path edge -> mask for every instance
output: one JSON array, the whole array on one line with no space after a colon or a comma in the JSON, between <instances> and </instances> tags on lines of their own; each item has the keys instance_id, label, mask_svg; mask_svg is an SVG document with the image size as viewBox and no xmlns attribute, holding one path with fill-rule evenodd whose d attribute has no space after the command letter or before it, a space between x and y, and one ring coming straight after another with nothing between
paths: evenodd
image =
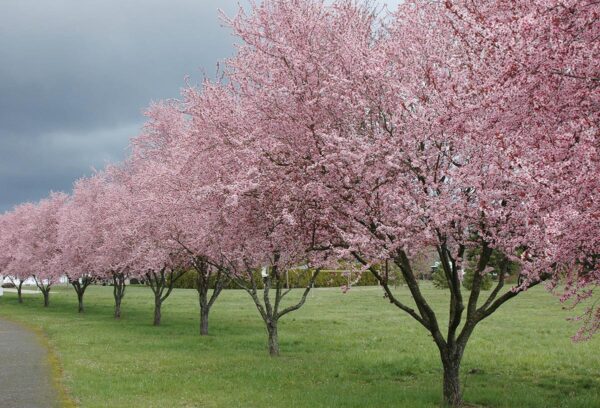
<instances>
[{"instance_id":1,"label":"path edge","mask_svg":"<svg viewBox=\"0 0 600 408\"><path fill-rule=\"evenodd\" d=\"M58 401L62 408L78 408L78 405L70 394L64 383L64 370L55 348L51 343L48 335L42 328L1 315L0 318L35 334L36 339L41 346L47 351L46 358L50 368L51 382L53 387L57 393Z\"/></svg>"}]
</instances>

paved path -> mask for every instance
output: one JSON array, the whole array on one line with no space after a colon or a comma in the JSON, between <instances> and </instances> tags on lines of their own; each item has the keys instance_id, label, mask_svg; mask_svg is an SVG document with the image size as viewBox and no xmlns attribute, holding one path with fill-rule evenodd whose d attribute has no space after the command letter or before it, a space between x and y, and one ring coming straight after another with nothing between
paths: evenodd
<instances>
[{"instance_id":1,"label":"paved path","mask_svg":"<svg viewBox=\"0 0 600 408\"><path fill-rule=\"evenodd\" d=\"M51 370L46 355L46 351L42 346L34 333L27 330L16 324L0 319L0 407L7 408L59 408L58 396L51 379Z\"/></svg>"}]
</instances>

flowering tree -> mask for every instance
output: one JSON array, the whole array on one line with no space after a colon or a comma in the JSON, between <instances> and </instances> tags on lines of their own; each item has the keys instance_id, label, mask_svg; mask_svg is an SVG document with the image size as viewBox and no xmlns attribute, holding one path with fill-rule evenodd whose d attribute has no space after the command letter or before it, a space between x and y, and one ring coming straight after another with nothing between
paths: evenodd
<instances>
[{"instance_id":1,"label":"flowering tree","mask_svg":"<svg viewBox=\"0 0 600 408\"><path fill-rule=\"evenodd\" d=\"M176 243L171 240L156 240L159 235L150 217L151 221L144 226L136 228L138 241L134 253L135 258L132 262L132 269L138 276L143 277L146 282L150 287L154 295L154 311L153 326L160 326L162 316L161 312L163 302L169 297L175 284L185 272L187 264L187 257L183 257L182 249L176 246Z\"/></svg>"},{"instance_id":2,"label":"flowering tree","mask_svg":"<svg viewBox=\"0 0 600 408\"><path fill-rule=\"evenodd\" d=\"M224 270L236 284L250 295L265 324L268 337L268 348L270 356L278 356L280 351L279 345L278 326L280 318L302 307L319 273L319 268L315 271L309 268L308 250L311 245L311 233L313 229L306 225L300 227L301 221L288 212L286 207L289 203L280 197L276 197L262 185L240 193L234 202L223 209L235 213L235 217L223 217L231 220L223 229L222 254L226 261ZM285 288L286 272L290 269L296 269L303 268L308 276L308 282L299 299L291 304L285 298L292 292L291 288Z\"/></svg>"},{"instance_id":3,"label":"flowering tree","mask_svg":"<svg viewBox=\"0 0 600 408\"><path fill-rule=\"evenodd\" d=\"M83 297L88 286L93 283L101 272L97 269L96 256L102 245L103 234L97 229L101 221L98 217L101 215L96 212L98 195L101 190L99 186L101 179L98 175L85 179L80 179L75 183L72 196L62 209L60 218L59 231L59 244L61 251L60 261L62 269L76 292L78 299L78 312L82 313L84 309Z\"/></svg>"},{"instance_id":4,"label":"flowering tree","mask_svg":"<svg viewBox=\"0 0 600 408\"><path fill-rule=\"evenodd\" d=\"M22 291L22 287L24 283L31 275L31 271L28 267L27 261L19 254L19 247L24 244L23 237L19 232L24 229L33 207L33 204L27 203L16 207L11 211L4 213L0 218L0 248L2 253L2 257L0 261L0 271L9 278L17 290L18 302L23 304Z\"/></svg>"},{"instance_id":5,"label":"flowering tree","mask_svg":"<svg viewBox=\"0 0 600 408\"><path fill-rule=\"evenodd\" d=\"M473 69L479 80L476 90L484 97L484 104L473 106L472 114L454 118L472 124L484 112L489 119L476 124L478 131L493 134L501 141L504 153L517 170L514 176L514 182L526 187L519 192L529 203L528 214L540 214L535 220L544 227L528 229L527 257L532 265L527 274L535 277L536 273L551 271L551 287L560 294L563 301L573 299L576 304L590 297L592 288L599 282L598 248L599 206L594 197L600 188L598 177L598 139L600 70L597 62L600 58L600 45L597 40L600 33L600 6L595 2L572 0L566 2L552 1L535 1L506 4L499 2L477 5L459 1L446 4L446 17L456 36L470 52L480 49L489 50ZM582 327L575 339L589 338L598 328L600 309L592 306L586 309Z\"/></svg>"},{"instance_id":6,"label":"flowering tree","mask_svg":"<svg viewBox=\"0 0 600 408\"><path fill-rule=\"evenodd\" d=\"M184 252L177 242L171 238L171 232L168 228L164 215L157 213L153 201L145 199L147 191L143 188L145 184L138 184L138 177L140 170L147 170L138 168L130 168L127 180L127 186L131 194L129 198L132 202L128 204L134 209L130 214L134 217L125 221L131 223L130 229L135 232L131 237L133 248L129 262L131 265L130 270L143 277L150 287L154 295L154 317L153 322L154 326L159 326L161 322L161 311L163 302L169 297L176 282L184 273L189 264L188 258L184 256Z\"/></svg>"},{"instance_id":7,"label":"flowering tree","mask_svg":"<svg viewBox=\"0 0 600 408\"><path fill-rule=\"evenodd\" d=\"M202 197L203 208L207 217L203 220L202 229L207 233L202 242L208 256L198 259L195 263L201 277L206 275L206 270L212 267L216 273L227 276L249 293L265 323L268 335L269 353L274 356L279 354L278 331L279 318L300 308L304 303L318 273L313 273L298 302L284 307L283 299L292 291L283 289L287 269L306 265L309 255L307 251L318 231L318 223L311 212L291 195L288 189L277 180L265 177L264 167L270 163L264 161L260 145L250 142L248 136L254 133L254 107L240 97L234 84L204 82L202 93L192 88L185 91L183 104L185 113L190 117L189 133L202 144L197 157L200 163L210 163L209 169L203 168L202 182L196 185L204 187L191 197ZM258 271L262 269L264 273L259 278ZM258 294L260 285L264 294Z\"/></svg>"},{"instance_id":8,"label":"flowering tree","mask_svg":"<svg viewBox=\"0 0 600 408\"><path fill-rule=\"evenodd\" d=\"M287 2L274 0L256 5L250 15L241 14L229 23L244 42L235 58L229 61L230 76L245 106L252 106L252 128L246 139L269 164L261 170L288 190L287 194L300 200L302 190L326 216L331 235L316 242L315 249L330 251L340 257L353 256L377 277L391 303L418 321L432 336L439 350L444 370L444 401L456 407L462 402L459 374L460 363L467 343L477 325L518 294L546 280L561 281L566 273L572 293L597 284L598 257L597 222L589 223L572 245L568 245L572 229L598 212L593 196L597 194L598 120L597 64L598 58L598 4L573 1L567 4L550 1L506 3L493 1L480 6L469 1L411 1L401 5L384 26L385 32L377 33L373 14L344 0L328 5L318 1ZM436 247L450 292L449 319L445 329L421 290L409 258L431 247ZM503 272L491 293L480 300L481 286L493 250L501 252L506 260L521 263L518 284L505 292ZM395 295L386 276L373 266L389 258L397 263L417 308ZM470 293L463 295L458 274L467 250L480 253ZM574 196L574 186L584 189ZM584 169L575 168L581 159Z\"/></svg>"},{"instance_id":9,"label":"flowering tree","mask_svg":"<svg viewBox=\"0 0 600 408\"><path fill-rule=\"evenodd\" d=\"M6 249L0 268L14 276L34 275L47 303L51 283L65 267L77 282L91 272L114 280L115 315L118 319L127 276L144 275L155 293L155 324L160 323L160 308L182 268L192 266L199 272L200 334L207 334L209 311L229 276L251 296L267 328L271 356L279 353L277 323L281 317L303 306L316 274L295 304L283 304L290 291L282 289L285 270L303 265L323 266L337 259L352 259L377 278L388 300L428 331L439 350L444 373L443 398L448 406L463 404L459 370L466 347L477 326L516 295L544 282L565 301L584 302L600 282L599 132L600 114L600 3L580 0L454 1L407 0L393 14L380 19L369 8L349 0L266 0L226 21L241 40L236 56L226 61L223 83L204 82L202 90L186 88L181 102L169 101L151 106L143 133L132 141L131 159L77 184L72 201L57 193L37 204L26 204L1 218L0 247ZM450 296L447 322L441 319L423 294L413 261L435 249ZM600 328L600 307L592 305L585 312L577 339L589 338ZM390 285L389 269L377 266L393 261L410 293L411 299L400 298ZM472 275L469 292L463 292L460 272L468 259ZM499 270L491 292L482 294L482 285L493 266ZM505 289L505 272L510 266L519 272L517 284ZM261 300L257 271L263 269ZM209 298L210 278L217 280Z\"/></svg>"},{"instance_id":10,"label":"flowering tree","mask_svg":"<svg viewBox=\"0 0 600 408\"><path fill-rule=\"evenodd\" d=\"M211 113L210 92L200 94L192 88L185 93L183 102L167 101L153 105L146 113L149 119L140 135L132 140L132 174L131 187L135 194L137 202L145 208L141 213L152 219L155 226L154 236L159 236L162 243L176 243L169 251L176 254L180 265L193 267L198 273L197 287L200 307L200 335L208 335L209 312L227 281L227 277L222 271L219 253L215 249L217 219L213 218L223 201L221 187L227 174L215 157L225 152L214 148L215 133L209 119ZM217 98L220 94L216 93L211 99ZM214 288L210 294L210 285ZM186 270L181 268L179 274Z\"/></svg>"},{"instance_id":11,"label":"flowering tree","mask_svg":"<svg viewBox=\"0 0 600 408\"><path fill-rule=\"evenodd\" d=\"M43 199L35 205L28 206L27 221L23 228L19 232L23 238L18 248L18 255L21 265L26 265L43 295L45 308L49 306L49 296L52 285L59 279L62 273L59 267L58 259L61 253L61 249L58 244L58 229L61 209L69 197L64 193L53 193L47 198Z\"/></svg>"},{"instance_id":12,"label":"flowering tree","mask_svg":"<svg viewBox=\"0 0 600 408\"><path fill-rule=\"evenodd\" d=\"M127 279L136 276L134 266L136 243L138 242L137 233L131 220L136 218L135 210L130 199L130 192L125 183L127 173L125 172L123 167L110 166L94 177L94 191L96 195L94 200L90 202L92 206L91 212L95 214L94 220L97 222L93 227L97 234L100 245L95 253L94 262L98 278L112 281L115 304L114 317L118 320L121 316L121 303L125 294Z\"/></svg>"}]
</instances>

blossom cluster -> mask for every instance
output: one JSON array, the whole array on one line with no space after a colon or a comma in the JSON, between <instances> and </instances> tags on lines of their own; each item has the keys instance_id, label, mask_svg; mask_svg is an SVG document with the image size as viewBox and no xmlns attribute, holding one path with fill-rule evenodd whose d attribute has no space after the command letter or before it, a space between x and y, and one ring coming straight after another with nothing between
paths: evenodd
<instances>
[{"instance_id":1,"label":"blossom cluster","mask_svg":"<svg viewBox=\"0 0 600 408\"><path fill-rule=\"evenodd\" d=\"M486 246L521 264L517 291L544 280L567 301L588 301L600 279L600 3L580 0L444 1L408 0L392 13L382 15L352 1L266 0L232 18L222 17L240 41L235 55L223 63L220 79L184 88L180 99L156 103L147 110L148 120L140 135L132 139L129 158L75 183L72 195L55 193L38 203L25 203L0 216L0 273L23 278L34 275L49 282L61 276L106 276L119 270L132 276L168 266L187 266L193 253L236 271L270 265L331 264L358 254L370 265L397 257L398 251L414 256L430 248L442 248L459 266L466 248ZM589 337L598 330L600 308L589 307L579 338Z\"/></svg>"}]
</instances>

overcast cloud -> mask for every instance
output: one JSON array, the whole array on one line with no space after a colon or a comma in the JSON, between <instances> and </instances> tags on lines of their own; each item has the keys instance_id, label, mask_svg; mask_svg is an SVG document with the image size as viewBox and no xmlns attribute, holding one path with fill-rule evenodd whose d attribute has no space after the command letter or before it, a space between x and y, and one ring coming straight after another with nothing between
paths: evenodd
<instances>
[{"instance_id":1,"label":"overcast cloud","mask_svg":"<svg viewBox=\"0 0 600 408\"><path fill-rule=\"evenodd\" d=\"M231 0L1 0L0 5L0 213L23 201L35 201L47 195L49 191L70 191L73 181L104 165L124 158L129 139L137 134L143 121L142 111L153 100L177 97L187 74L197 84L205 73L213 76L217 62L233 54L233 38L228 29L221 26L217 11L220 7L228 16L236 13L238 1Z\"/></svg>"}]
</instances>

